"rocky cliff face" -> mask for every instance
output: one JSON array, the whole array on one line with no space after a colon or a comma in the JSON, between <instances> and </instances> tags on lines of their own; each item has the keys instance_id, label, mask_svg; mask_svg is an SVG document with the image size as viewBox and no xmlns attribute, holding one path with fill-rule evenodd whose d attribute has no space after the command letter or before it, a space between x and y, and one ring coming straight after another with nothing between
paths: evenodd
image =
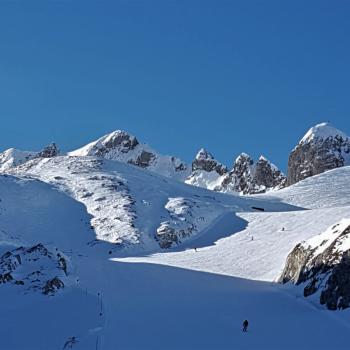
<instances>
[{"instance_id":1,"label":"rocky cliff face","mask_svg":"<svg viewBox=\"0 0 350 350\"><path fill-rule=\"evenodd\" d=\"M244 194L253 194L262 193L272 189L279 189L284 187L286 183L286 177L278 169L278 168L268 161L265 157L261 156L255 164L254 160L248 155L243 153L235 160L233 168L223 179L221 185L216 189L223 192L236 192Z\"/></svg>"},{"instance_id":2,"label":"rocky cliff face","mask_svg":"<svg viewBox=\"0 0 350 350\"><path fill-rule=\"evenodd\" d=\"M208 172L214 171L220 175L222 175L228 172L227 167L223 165L216 160L214 159L213 155L206 150L205 149L201 149L197 154L195 159L192 164L192 171L201 170Z\"/></svg>"},{"instance_id":3,"label":"rocky cliff face","mask_svg":"<svg viewBox=\"0 0 350 350\"><path fill-rule=\"evenodd\" d=\"M276 167L263 156L255 163L253 159L248 155L244 153L238 156L234 163L232 170L228 171L227 167L223 165L214 158L213 155L204 149L201 148L192 164L192 174L185 182L189 184L202 187L221 192L230 193L253 194L266 192L271 189L278 189L284 187L286 183L286 178Z\"/></svg>"},{"instance_id":4,"label":"rocky cliff face","mask_svg":"<svg viewBox=\"0 0 350 350\"><path fill-rule=\"evenodd\" d=\"M339 223L331 227L323 233L305 242L298 244L289 255L283 272L279 279L281 283L291 282L296 284L302 286L304 296L308 297L312 295L319 296L319 302L330 310L343 309L350 307L350 219L344 219Z\"/></svg>"},{"instance_id":5,"label":"rocky cliff face","mask_svg":"<svg viewBox=\"0 0 350 350\"><path fill-rule=\"evenodd\" d=\"M256 164L254 178L255 185L260 188L271 189L279 189L285 187L286 183L286 178L282 172L273 164L268 160L265 157L261 156Z\"/></svg>"},{"instance_id":6,"label":"rocky cliff face","mask_svg":"<svg viewBox=\"0 0 350 350\"><path fill-rule=\"evenodd\" d=\"M288 169L287 184L291 185L308 177L316 175L328 170L350 164L350 139L342 132L332 127L326 123L321 123L310 129L307 133L291 153L288 162Z\"/></svg>"},{"instance_id":7,"label":"rocky cliff face","mask_svg":"<svg viewBox=\"0 0 350 350\"><path fill-rule=\"evenodd\" d=\"M158 173L162 175L180 180L184 180L190 173L190 171L185 163L173 156L162 156L146 144L141 144L136 137L124 131L117 130L75 151L69 153L70 156L95 156L111 160L115 160L131 164Z\"/></svg>"},{"instance_id":8,"label":"rocky cliff face","mask_svg":"<svg viewBox=\"0 0 350 350\"><path fill-rule=\"evenodd\" d=\"M55 143L52 143L47 146L40 152L38 153L36 157L41 158L52 158L58 156L60 151Z\"/></svg>"},{"instance_id":9,"label":"rocky cliff face","mask_svg":"<svg viewBox=\"0 0 350 350\"><path fill-rule=\"evenodd\" d=\"M212 190L216 188L221 182L222 176L228 173L227 167L222 164L215 159L213 155L206 150L202 148L197 154L194 161L192 163L192 172L190 176L186 181L186 183L196 186L207 188Z\"/></svg>"}]
</instances>

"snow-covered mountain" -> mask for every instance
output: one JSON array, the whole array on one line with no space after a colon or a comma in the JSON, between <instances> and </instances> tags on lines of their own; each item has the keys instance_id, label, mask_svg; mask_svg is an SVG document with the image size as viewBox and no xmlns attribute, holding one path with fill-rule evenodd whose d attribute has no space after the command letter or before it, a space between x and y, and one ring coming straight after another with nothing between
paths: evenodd
<instances>
[{"instance_id":1,"label":"snow-covered mountain","mask_svg":"<svg viewBox=\"0 0 350 350\"><path fill-rule=\"evenodd\" d=\"M71 156L95 156L110 160L116 160L135 165L139 167L144 168L162 175L180 180L184 180L189 174L189 170L186 164L179 159L173 156L162 156L146 144L140 144L136 137L124 131L118 130L104 136L97 140L77 150L67 153Z\"/></svg>"},{"instance_id":2,"label":"snow-covered mountain","mask_svg":"<svg viewBox=\"0 0 350 350\"><path fill-rule=\"evenodd\" d=\"M52 143L39 152L35 152L23 151L12 148L0 153L0 172L9 170L22 164L32 159L39 158L48 158L56 156L60 153L55 143Z\"/></svg>"},{"instance_id":3,"label":"snow-covered mountain","mask_svg":"<svg viewBox=\"0 0 350 350\"><path fill-rule=\"evenodd\" d=\"M325 171L346 165L350 165L350 139L346 134L327 123L321 123L311 128L300 141L290 154L288 162L288 167L287 184L291 185L305 178L319 174Z\"/></svg>"},{"instance_id":4,"label":"snow-covered mountain","mask_svg":"<svg viewBox=\"0 0 350 350\"><path fill-rule=\"evenodd\" d=\"M245 207L254 206L255 200L246 200L228 196L220 200L217 194L193 187L131 165L98 157L77 156L59 156L51 158L36 158L21 165L7 172L17 176L28 176L50 184L66 193L85 205L88 211L92 216L91 227L96 233L96 240L117 244L123 246L145 244L155 248L155 243L168 248L183 241L207 227L214 219L239 203Z\"/></svg>"},{"instance_id":5,"label":"snow-covered mountain","mask_svg":"<svg viewBox=\"0 0 350 350\"><path fill-rule=\"evenodd\" d=\"M286 178L277 167L264 157L262 155L255 164L254 160L248 155L244 153L238 156L234 163L233 168L230 173L226 175L218 189L219 191L226 192L236 192L244 194L252 194L263 193L269 190L283 188L286 183Z\"/></svg>"},{"instance_id":6,"label":"snow-covered mountain","mask_svg":"<svg viewBox=\"0 0 350 350\"><path fill-rule=\"evenodd\" d=\"M305 179L285 188L256 195L239 196L238 192L251 193L282 186L284 177L264 157L255 162L245 154L239 156L231 172L206 151L199 152L192 167L193 173L205 180L193 187L178 180L176 170L163 173L154 163L135 162L140 154L131 136L118 138L118 134L110 147L98 146L64 155L48 152L13 164L0 174L0 298L5 301L0 312L2 348L10 350L93 349L231 349L235 347L245 349L342 349L348 341L348 324L350 320L348 271L350 194L350 166L343 166ZM218 180L218 186L223 186L229 177L235 180L226 184L228 194L199 187ZM241 324L244 319L250 320L248 334L241 334ZM309 285L313 296L303 298L301 291ZM299 276L305 276L305 280L297 286ZM344 310L328 311L339 307Z\"/></svg>"},{"instance_id":7,"label":"snow-covered mountain","mask_svg":"<svg viewBox=\"0 0 350 350\"><path fill-rule=\"evenodd\" d=\"M210 153L201 148L192 164L192 174L185 182L189 184L206 188L217 191L226 193L249 194L263 193L270 190L283 188L286 183L286 178L278 169L278 168L265 158L262 155L256 163L250 156L244 153L240 154L235 161L232 170L228 171L227 167L218 162Z\"/></svg>"}]
</instances>

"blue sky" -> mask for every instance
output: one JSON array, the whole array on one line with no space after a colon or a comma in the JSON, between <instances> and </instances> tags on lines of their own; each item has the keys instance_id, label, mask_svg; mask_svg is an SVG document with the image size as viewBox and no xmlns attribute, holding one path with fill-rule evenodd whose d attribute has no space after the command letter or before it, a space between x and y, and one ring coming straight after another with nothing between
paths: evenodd
<instances>
[{"instance_id":1,"label":"blue sky","mask_svg":"<svg viewBox=\"0 0 350 350\"><path fill-rule=\"evenodd\" d=\"M229 165L242 150L256 157L263 154L285 170L289 152L310 126L326 120L350 135L350 44L350 1L268 1L183 0L105 1L24 1L0 1L0 150L12 147L36 151L53 140L65 151L74 149L115 129L125 129L163 153L177 155L190 162L198 149L204 146L221 161Z\"/></svg>"}]
</instances>

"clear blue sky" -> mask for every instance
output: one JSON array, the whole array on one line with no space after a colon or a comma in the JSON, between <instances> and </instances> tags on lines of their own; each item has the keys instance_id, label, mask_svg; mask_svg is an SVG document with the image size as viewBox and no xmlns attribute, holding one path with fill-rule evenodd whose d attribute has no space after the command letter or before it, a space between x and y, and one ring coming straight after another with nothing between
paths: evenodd
<instances>
[{"instance_id":1,"label":"clear blue sky","mask_svg":"<svg viewBox=\"0 0 350 350\"><path fill-rule=\"evenodd\" d=\"M269 1L181 0L105 1L0 1L0 150L12 147L36 151L53 140L65 151L74 149L115 129L125 129L163 153L177 155L190 162L198 149L204 146L223 162L231 166L234 157L243 151L255 157L263 154L285 170L289 152L310 126L318 122L330 120L332 124L350 135L350 1L335 0Z\"/></svg>"}]
</instances>

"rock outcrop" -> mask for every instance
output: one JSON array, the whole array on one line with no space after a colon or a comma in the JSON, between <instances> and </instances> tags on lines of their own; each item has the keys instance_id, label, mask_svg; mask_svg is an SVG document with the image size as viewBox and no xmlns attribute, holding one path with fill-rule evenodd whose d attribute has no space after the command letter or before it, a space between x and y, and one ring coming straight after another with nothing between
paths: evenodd
<instances>
[{"instance_id":1,"label":"rock outcrop","mask_svg":"<svg viewBox=\"0 0 350 350\"><path fill-rule=\"evenodd\" d=\"M272 189L279 189L284 187L286 183L286 179L282 172L274 165L264 157L262 155L256 163L254 161L249 155L242 153L235 161L232 169L223 179L221 185L216 188L216 190L224 192L237 192L243 194L252 194L263 193Z\"/></svg>"},{"instance_id":2,"label":"rock outcrop","mask_svg":"<svg viewBox=\"0 0 350 350\"><path fill-rule=\"evenodd\" d=\"M204 149L201 148L192 164L192 173L185 183L221 192L229 193L252 194L262 193L272 189L279 189L284 187L286 183L286 178L276 167L263 156L255 163L253 159L245 153L238 156L234 163L232 170L228 171L227 167L218 162L212 155Z\"/></svg>"},{"instance_id":3,"label":"rock outcrop","mask_svg":"<svg viewBox=\"0 0 350 350\"><path fill-rule=\"evenodd\" d=\"M257 162L255 166L254 182L256 187L260 188L271 189L278 189L282 188L286 186L286 178L282 172L273 164L268 160L265 157L261 156Z\"/></svg>"},{"instance_id":4,"label":"rock outcrop","mask_svg":"<svg viewBox=\"0 0 350 350\"><path fill-rule=\"evenodd\" d=\"M319 302L330 310L345 309L350 306L350 219L344 219L339 223L331 227L323 233L307 241L297 245L288 256L285 267L282 274L278 282L285 283L291 282L302 286L304 296L319 295Z\"/></svg>"},{"instance_id":5,"label":"rock outcrop","mask_svg":"<svg viewBox=\"0 0 350 350\"><path fill-rule=\"evenodd\" d=\"M222 176L228 173L227 167L222 164L215 159L213 155L206 150L202 148L197 154L194 161L192 163L192 172L190 176L186 181L186 183L196 186L202 187L213 190L220 184L222 180Z\"/></svg>"},{"instance_id":6,"label":"rock outcrop","mask_svg":"<svg viewBox=\"0 0 350 350\"><path fill-rule=\"evenodd\" d=\"M178 244L202 230L210 224L215 217L213 213L213 205L202 201L196 201L190 198L176 197L174 198L169 198L168 202L166 203L165 208L168 214L167 220L162 221L156 231L155 237L161 248L170 248Z\"/></svg>"},{"instance_id":7,"label":"rock outcrop","mask_svg":"<svg viewBox=\"0 0 350 350\"><path fill-rule=\"evenodd\" d=\"M36 158L50 158L58 156L60 151L55 143L52 143L47 146L41 151L37 154Z\"/></svg>"},{"instance_id":8,"label":"rock outcrop","mask_svg":"<svg viewBox=\"0 0 350 350\"><path fill-rule=\"evenodd\" d=\"M327 123L321 123L310 129L299 143L290 154L288 162L288 166L287 185L291 185L308 177L316 175L328 170L350 164L350 139L342 132L332 127Z\"/></svg>"},{"instance_id":9,"label":"rock outcrop","mask_svg":"<svg viewBox=\"0 0 350 350\"><path fill-rule=\"evenodd\" d=\"M67 275L67 261L62 253L52 253L42 244L38 244L28 248L21 247L5 253L0 257L0 284L9 283L18 286L23 286L25 292L34 291L38 291L46 295L54 295L60 289L64 288L64 280Z\"/></svg>"},{"instance_id":10,"label":"rock outcrop","mask_svg":"<svg viewBox=\"0 0 350 350\"><path fill-rule=\"evenodd\" d=\"M223 175L228 172L227 167L223 165L216 160L214 159L213 155L206 150L202 148L197 154L195 159L192 163L192 171L201 170L203 170L207 172L211 172L214 171L220 175Z\"/></svg>"}]
</instances>

